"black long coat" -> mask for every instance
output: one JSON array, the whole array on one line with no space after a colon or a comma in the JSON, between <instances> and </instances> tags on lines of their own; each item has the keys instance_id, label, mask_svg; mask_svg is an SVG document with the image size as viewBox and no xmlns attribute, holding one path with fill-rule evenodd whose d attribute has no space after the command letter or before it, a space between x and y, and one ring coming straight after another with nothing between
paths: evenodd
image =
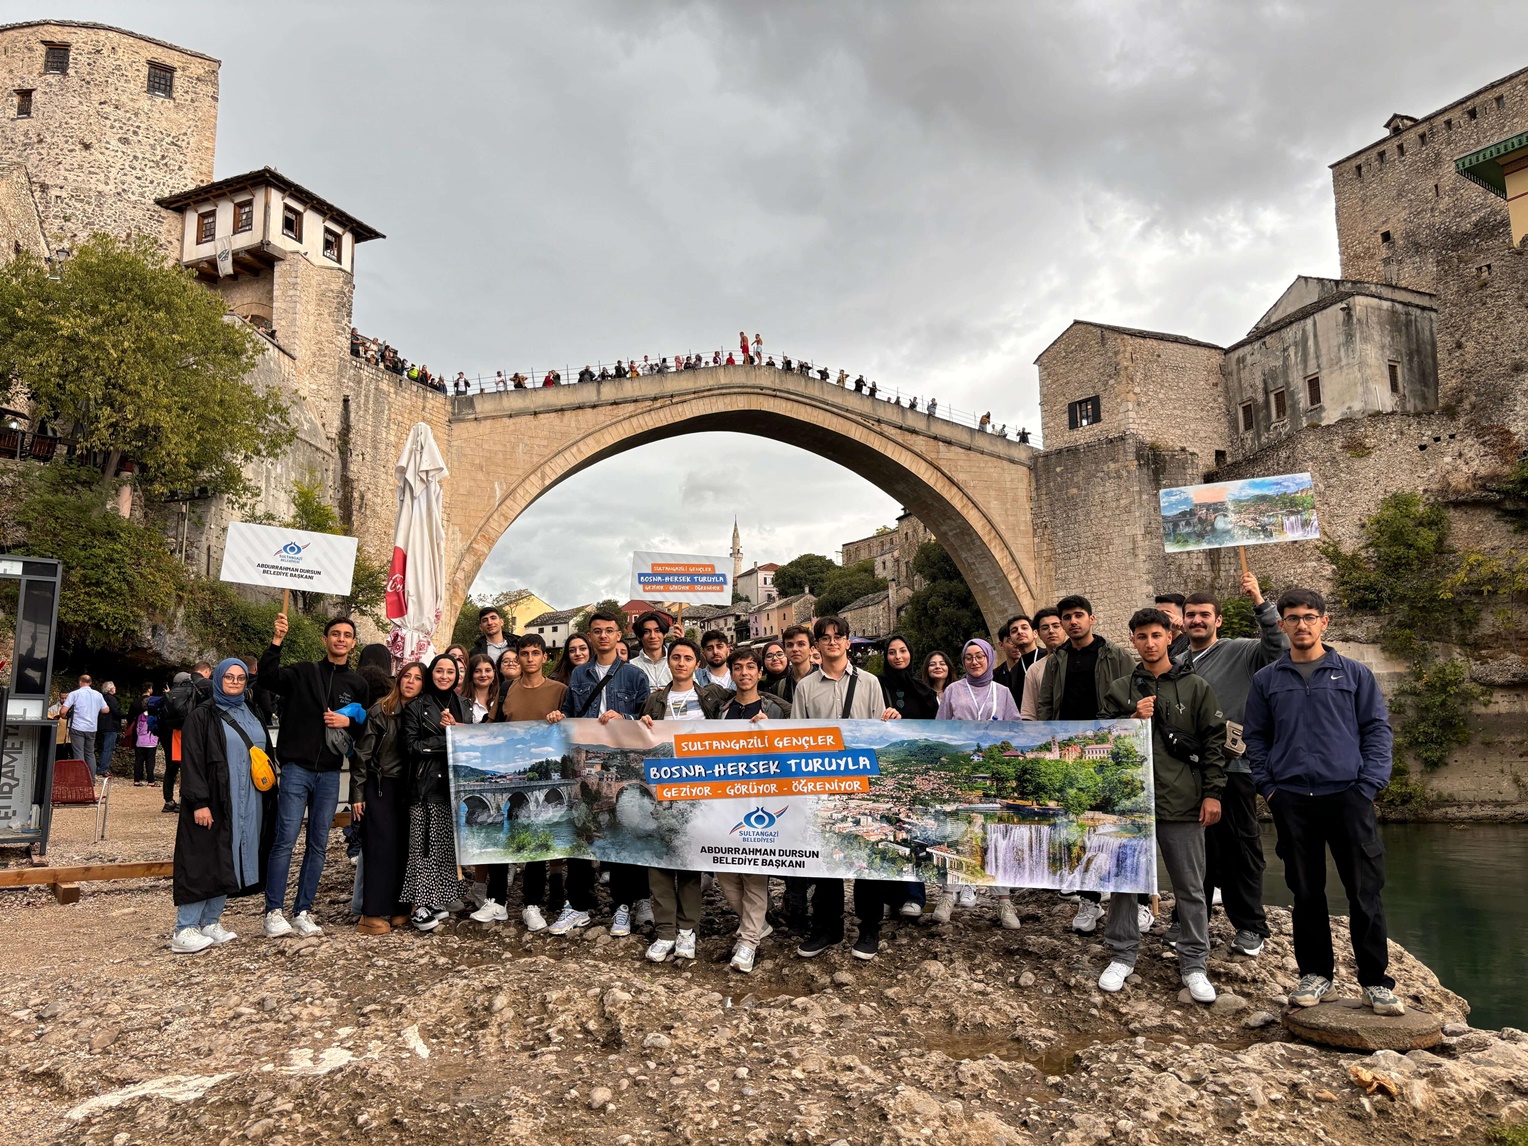
<instances>
[{"instance_id":1,"label":"black long coat","mask_svg":"<svg viewBox=\"0 0 1528 1146\"><path fill-rule=\"evenodd\" d=\"M443 707L431 692L427 691L410 701L404 710L402 724L402 739L411 774L411 803L450 805L450 792L447 771L447 733L441 722ZM461 696L451 693L446 707L459 724L469 723Z\"/></svg>"},{"instance_id":2,"label":"black long coat","mask_svg":"<svg viewBox=\"0 0 1528 1146\"><path fill-rule=\"evenodd\" d=\"M277 786L263 794L262 824L257 881L241 888L236 881L232 856L231 797L224 725L214 704L197 706L187 718L182 734L181 807L177 828L173 870L173 901L177 906L217 897L245 895L263 891L265 865L274 836ZM194 811L203 807L211 809L214 823L208 829L194 823ZM238 766L249 767L247 757Z\"/></svg>"}]
</instances>

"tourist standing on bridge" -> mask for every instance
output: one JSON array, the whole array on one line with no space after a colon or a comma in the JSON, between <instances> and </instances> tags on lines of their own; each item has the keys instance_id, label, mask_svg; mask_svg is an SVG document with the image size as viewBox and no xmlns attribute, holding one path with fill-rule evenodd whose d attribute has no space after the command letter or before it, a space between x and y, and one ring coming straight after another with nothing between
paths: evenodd
<instances>
[{"instance_id":1,"label":"tourist standing on bridge","mask_svg":"<svg viewBox=\"0 0 1528 1146\"><path fill-rule=\"evenodd\" d=\"M412 926L421 931L432 931L449 915L450 907L460 900L462 888L457 872L447 764L447 728L469 722L462 698L457 692L457 667L450 656L440 655L431 662L421 693L405 707L402 722L402 738L411 773L408 859L400 897L413 905Z\"/></svg>"},{"instance_id":2,"label":"tourist standing on bridge","mask_svg":"<svg viewBox=\"0 0 1528 1146\"><path fill-rule=\"evenodd\" d=\"M617 613L598 609L589 618L588 636L593 647L593 659L573 670L560 712L548 714L549 722L567 717L592 718L605 722L617 719L635 719L641 715L651 692L645 672L619 658L621 619ZM652 919L644 866L613 863L604 865L609 874L609 890L614 906L610 935L629 936L632 926ZM592 860L567 859L567 908L547 932L559 936L589 925L595 904L595 886Z\"/></svg>"},{"instance_id":3,"label":"tourist standing on bridge","mask_svg":"<svg viewBox=\"0 0 1528 1146\"><path fill-rule=\"evenodd\" d=\"M246 702L247 671L242 661L230 657L216 666L213 703L194 709L183 728L182 808L177 828L173 869L173 897L177 910L177 925L169 947L176 953L194 953L238 937L220 923L228 896L259 884L262 876L259 852L264 809L261 791L255 786L253 769L270 747L263 721Z\"/></svg>"},{"instance_id":4,"label":"tourist standing on bridge","mask_svg":"<svg viewBox=\"0 0 1528 1146\"><path fill-rule=\"evenodd\" d=\"M1225 779L1221 765L1226 725L1214 694L1205 680L1171 661L1172 620L1158 608L1139 609L1130 619L1131 641L1142 662L1103 690L1096 719L1128 717L1150 721L1156 840L1173 888L1180 938L1177 946L1182 982L1195 1002L1213 1004L1217 995L1206 974L1209 943L1207 893L1205 887L1205 830L1219 820ZM1105 944L1112 958L1097 982L1101 990L1117 994L1136 965L1144 921L1136 895L1114 892L1105 923Z\"/></svg>"},{"instance_id":5,"label":"tourist standing on bridge","mask_svg":"<svg viewBox=\"0 0 1528 1146\"><path fill-rule=\"evenodd\" d=\"M1381 897L1385 877L1383 844L1377 829L1374 801L1391 776L1393 738L1384 701L1370 669L1324 645L1322 640L1329 621L1324 600L1315 590L1288 589L1277 601L1281 625L1291 649L1255 675L1247 697L1243 735L1255 785L1272 812L1293 904L1291 919L1300 980L1288 1000L1293 1007L1315 1006L1331 990L1335 967L1326 889L1326 854L1329 848L1349 903L1351 940L1364 1001L1379 1015L1402 1015L1405 1009L1389 976L1386 922Z\"/></svg>"},{"instance_id":6,"label":"tourist standing on bridge","mask_svg":"<svg viewBox=\"0 0 1528 1146\"><path fill-rule=\"evenodd\" d=\"M340 771L353 746L352 734L364 718L363 708L357 721L340 710L364 704L369 695L365 680L348 666L355 640L354 623L347 617L332 618L323 629L324 660L282 666L282 645L288 633L287 615L276 615L272 642L260 659L259 678L263 687L282 699L282 722L276 750L282 769L275 834L266 872L264 931L272 939L296 932L304 938L323 933L311 914L325 862L328 838L338 802ZM307 837L291 923L283 914L292 855L305 814L307 819Z\"/></svg>"},{"instance_id":7,"label":"tourist standing on bridge","mask_svg":"<svg viewBox=\"0 0 1528 1146\"><path fill-rule=\"evenodd\" d=\"M901 719L897 711L887 705L879 678L853 665L848 658L850 627L841 616L817 617L811 634L822 659L818 671L799 679L792 704L792 719L840 720L857 719ZM814 958L844 940L844 892L842 879L812 878L811 931L796 953L803 958ZM852 949L856 959L872 960L878 952L881 920L887 903L901 904L903 895L902 880L855 880L854 902L861 932Z\"/></svg>"},{"instance_id":8,"label":"tourist standing on bridge","mask_svg":"<svg viewBox=\"0 0 1528 1146\"><path fill-rule=\"evenodd\" d=\"M740 331L740 350L745 364L752 364L751 347L746 333Z\"/></svg>"},{"instance_id":9,"label":"tourist standing on bridge","mask_svg":"<svg viewBox=\"0 0 1528 1146\"><path fill-rule=\"evenodd\" d=\"M1211 687L1227 722L1224 768L1227 774L1220 821L1206 831L1206 889L1209 894L1220 888L1225 914L1236 930L1231 951L1250 957L1260 954L1270 933L1262 901L1265 863L1256 808L1256 794L1242 736L1246 698L1256 672L1279 658L1288 644L1279 627L1277 608L1262 597L1255 574L1247 573L1242 578L1242 592L1252 601L1261 637L1220 640L1221 608L1213 593L1190 593L1183 606L1183 624L1190 649L1173 659L1203 678ZM1171 927L1167 939L1174 939Z\"/></svg>"},{"instance_id":10,"label":"tourist standing on bridge","mask_svg":"<svg viewBox=\"0 0 1528 1146\"><path fill-rule=\"evenodd\" d=\"M667 685L672 679L664 646L664 639L673 621L668 614L655 610L649 610L638 617L634 625L640 645L639 653L629 661L646 674L651 688L656 689Z\"/></svg>"},{"instance_id":11,"label":"tourist standing on bridge","mask_svg":"<svg viewBox=\"0 0 1528 1146\"><path fill-rule=\"evenodd\" d=\"M521 638L516 656L520 670L519 678L506 690L500 707L501 719L505 721L523 721L544 720L551 713L558 711L566 690L565 685L545 677L546 648L544 638L536 634L528 634ZM548 861L534 861L523 867L523 896L522 919L528 931L537 932L547 928L544 911L548 905ZM507 918L506 904L508 871L506 866L504 883L499 885L490 867L488 897L472 918L482 923ZM551 905L560 912L564 902L560 860L557 875L553 876Z\"/></svg>"},{"instance_id":12,"label":"tourist standing on bridge","mask_svg":"<svg viewBox=\"0 0 1528 1146\"><path fill-rule=\"evenodd\" d=\"M696 935L702 909L702 874L697 871L649 867L647 871L656 937L645 953L648 960L659 964L671 957L694 960L696 953ZM670 683L652 692L645 705L640 721L650 729L656 720L694 721L719 719L732 694L716 685L700 683L695 676L701 656L700 647L692 640L681 635L669 646Z\"/></svg>"},{"instance_id":13,"label":"tourist standing on bridge","mask_svg":"<svg viewBox=\"0 0 1528 1146\"><path fill-rule=\"evenodd\" d=\"M363 857L362 910L357 929L361 934L384 934L407 922L408 915L401 892L407 863L411 798L408 760L402 736L403 709L423 692L426 668L418 661L403 665L388 693L370 709L351 764L350 794L352 817L360 826Z\"/></svg>"}]
</instances>

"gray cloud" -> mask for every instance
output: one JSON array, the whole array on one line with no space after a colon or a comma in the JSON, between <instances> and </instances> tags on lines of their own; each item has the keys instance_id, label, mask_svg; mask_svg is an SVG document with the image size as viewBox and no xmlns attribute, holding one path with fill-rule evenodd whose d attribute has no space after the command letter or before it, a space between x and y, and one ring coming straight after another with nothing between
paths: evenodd
<instances>
[{"instance_id":1,"label":"gray cloud","mask_svg":"<svg viewBox=\"0 0 1528 1146\"><path fill-rule=\"evenodd\" d=\"M608 0L560 4L275 2L262 7L262 25L293 34L262 36L217 4L58 0L58 15L123 24L223 59L218 175L272 163L389 233L358 255L357 324L437 368L487 373L729 346L739 327L762 331L771 350L803 354L941 404L1039 428L1033 357L1076 316L1173 331L1224 343L1239 338L1294 274L1337 270L1327 163L1377 138L1390 112L1424 113L1519 66L1528 9L1504 3L1021 3L666 3ZM736 512L752 559L785 559L808 547L825 553L889 520L897 506L833 464L760 439L699 436L630 452L560 485L514 524L483 574L484 587L523 582L561 605L606 595L622 584L626 551L665 536L700 550L724 548ZM831 491L803 515L781 485L794 479Z\"/></svg>"}]
</instances>

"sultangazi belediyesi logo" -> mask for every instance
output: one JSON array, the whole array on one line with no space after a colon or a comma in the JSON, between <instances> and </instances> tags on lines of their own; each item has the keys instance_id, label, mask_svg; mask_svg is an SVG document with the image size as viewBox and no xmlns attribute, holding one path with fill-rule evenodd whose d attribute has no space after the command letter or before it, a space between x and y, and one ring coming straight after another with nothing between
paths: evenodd
<instances>
[{"instance_id":1,"label":"sultangazi belediyesi logo","mask_svg":"<svg viewBox=\"0 0 1528 1146\"><path fill-rule=\"evenodd\" d=\"M301 563L304 551L308 547L293 541L288 541L276 552L275 557L284 563L291 564Z\"/></svg>"},{"instance_id":2,"label":"sultangazi belediyesi logo","mask_svg":"<svg viewBox=\"0 0 1528 1146\"><path fill-rule=\"evenodd\" d=\"M760 806L743 816L742 820L728 834L744 833L747 837L774 831L779 818L788 810L788 805L774 812L769 811Z\"/></svg>"}]
</instances>

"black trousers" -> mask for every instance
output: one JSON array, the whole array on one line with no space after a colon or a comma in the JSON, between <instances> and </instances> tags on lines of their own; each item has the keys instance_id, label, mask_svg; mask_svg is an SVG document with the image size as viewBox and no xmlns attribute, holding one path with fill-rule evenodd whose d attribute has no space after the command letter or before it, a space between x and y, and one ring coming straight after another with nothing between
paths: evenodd
<instances>
[{"instance_id":1,"label":"black trousers","mask_svg":"<svg viewBox=\"0 0 1528 1146\"><path fill-rule=\"evenodd\" d=\"M594 861L583 859L571 858L566 860L566 891L568 905L578 911L593 912L596 907Z\"/></svg>"},{"instance_id":2,"label":"black trousers","mask_svg":"<svg viewBox=\"0 0 1528 1146\"><path fill-rule=\"evenodd\" d=\"M1352 943L1360 986L1395 985L1386 973L1388 965L1387 933L1381 895L1385 880L1384 855L1372 802L1355 788L1330 796L1310 796L1279 790L1269 802L1277 832L1277 852L1284 863L1286 881L1293 897L1292 922L1296 959L1301 973L1333 978L1335 965L1326 888L1326 851L1330 851L1348 900Z\"/></svg>"},{"instance_id":3,"label":"black trousers","mask_svg":"<svg viewBox=\"0 0 1528 1146\"><path fill-rule=\"evenodd\" d=\"M836 942L844 937L844 897L843 880L839 878L810 878L805 881L810 888L810 906L808 920L808 932L811 937L826 937Z\"/></svg>"},{"instance_id":4,"label":"black trousers","mask_svg":"<svg viewBox=\"0 0 1528 1146\"><path fill-rule=\"evenodd\" d=\"M154 782L156 747L135 747L134 778L135 783L141 781Z\"/></svg>"},{"instance_id":5,"label":"black trousers","mask_svg":"<svg viewBox=\"0 0 1528 1146\"><path fill-rule=\"evenodd\" d=\"M1226 773L1226 786L1221 796L1222 817L1206 831L1206 894L1219 887L1226 916L1237 930L1246 930L1268 939L1270 934L1263 907L1263 879L1266 866L1256 812L1256 791L1249 773Z\"/></svg>"},{"instance_id":6,"label":"black trousers","mask_svg":"<svg viewBox=\"0 0 1528 1146\"><path fill-rule=\"evenodd\" d=\"M633 907L638 900L650 898L649 869L644 866L620 863L608 863L602 865L610 874L608 889L613 905Z\"/></svg>"},{"instance_id":7,"label":"black trousers","mask_svg":"<svg viewBox=\"0 0 1528 1146\"><path fill-rule=\"evenodd\" d=\"M805 877L782 876L784 887L781 907L784 923L789 929L800 932L808 931L809 910L808 893L813 881Z\"/></svg>"},{"instance_id":8,"label":"black trousers","mask_svg":"<svg viewBox=\"0 0 1528 1146\"><path fill-rule=\"evenodd\" d=\"M363 858L362 914L385 918L408 913L400 904L400 894L406 871L409 842L409 787L407 779L369 777L364 788L365 811L360 823Z\"/></svg>"},{"instance_id":9,"label":"black trousers","mask_svg":"<svg viewBox=\"0 0 1528 1146\"><path fill-rule=\"evenodd\" d=\"M853 903L861 934L878 936L883 921L884 909L889 905L894 911L910 898L907 882L899 880L878 880L858 879L853 882Z\"/></svg>"},{"instance_id":10,"label":"black trousers","mask_svg":"<svg viewBox=\"0 0 1528 1146\"><path fill-rule=\"evenodd\" d=\"M494 900L502 906L507 900L509 873L509 864L488 864L486 868L486 898Z\"/></svg>"},{"instance_id":11,"label":"black trousers","mask_svg":"<svg viewBox=\"0 0 1528 1146\"><path fill-rule=\"evenodd\" d=\"M164 802L168 804L174 802L175 783L180 769L180 761L173 756L173 750L167 747L163 783L163 790Z\"/></svg>"},{"instance_id":12,"label":"black trousers","mask_svg":"<svg viewBox=\"0 0 1528 1146\"><path fill-rule=\"evenodd\" d=\"M535 861L525 865L522 880L523 906L549 907L559 912L565 901L563 886L563 876L560 871L550 874L550 889L549 884L549 867L547 861ZM567 861L571 863L588 861Z\"/></svg>"}]
</instances>

